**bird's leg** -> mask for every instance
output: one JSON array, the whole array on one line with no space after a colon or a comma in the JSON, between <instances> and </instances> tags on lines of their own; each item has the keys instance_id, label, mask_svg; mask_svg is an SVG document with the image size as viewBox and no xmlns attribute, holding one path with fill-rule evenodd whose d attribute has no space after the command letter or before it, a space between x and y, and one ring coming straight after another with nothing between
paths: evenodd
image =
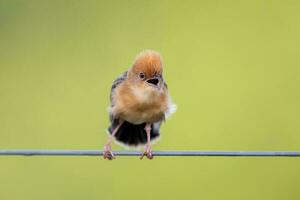
<instances>
[{"instance_id":1,"label":"bird's leg","mask_svg":"<svg viewBox=\"0 0 300 200\"><path fill-rule=\"evenodd\" d=\"M147 134L147 142L145 148L145 150L141 156L140 159L144 159L143 158L145 155L148 159L152 159L153 157L151 146L150 134L151 132L151 124L147 123L145 127L145 130Z\"/></svg>"},{"instance_id":2,"label":"bird's leg","mask_svg":"<svg viewBox=\"0 0 300 200\"><path fill-rule=\"evenodd\" d=\"M105 145L104 146L103 156L105 160L106 159L111 160L115 158L113 153L112 150L111 143L112 145L113 138L123 123L125 121L119 120L118 124L109 137Z\"/></svg>"}]
</instances>

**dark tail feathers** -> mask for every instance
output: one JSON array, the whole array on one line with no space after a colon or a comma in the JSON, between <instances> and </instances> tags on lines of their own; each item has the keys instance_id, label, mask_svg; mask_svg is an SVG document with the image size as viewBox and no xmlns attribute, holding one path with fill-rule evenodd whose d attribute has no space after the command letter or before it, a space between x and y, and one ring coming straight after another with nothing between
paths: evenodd
<instances>
[{"instance_id":1,"label":"dark tail feathers","mask_svg":"<svg viewBox=\"0 0 300 200\"><path fill-rule=\"evenodd\" d=\"M136 146L144 144L146 144L147 140L147 135L145 130L144 130L146 123L136 125L130 123L126 121L124 121L124 122L119 129L115 135L116 140L126 145L132 146ZM158 122L151 125L151 129L150 138L152 140L158 138L160 134L159 133L160 122ZM114 129L117 125L118 124L118 120L113 120L112 124L111 125L108 130L111 135Z\"/></svg>"}]
</instances>

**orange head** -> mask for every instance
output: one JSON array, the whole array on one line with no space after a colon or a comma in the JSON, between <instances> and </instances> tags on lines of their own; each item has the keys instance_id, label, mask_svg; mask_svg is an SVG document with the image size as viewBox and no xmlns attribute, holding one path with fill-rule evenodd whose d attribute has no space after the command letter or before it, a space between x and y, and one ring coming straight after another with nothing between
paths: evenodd
<instances>
[{"instance_id":1,"label":"orange head","mask_svg":"<svg viewBox=\"0 0 300 200\"><path fill-rule=\"evenodd\" d=\"M162 88L163 84L162 71L163 73L162 60L161 55L157 52L149 50L146 50L137 55L132 67L128 70L129 79L137 84L141 86L146 84L146 86L150 86L156 88Z\"/></svg>"}]
</instances>

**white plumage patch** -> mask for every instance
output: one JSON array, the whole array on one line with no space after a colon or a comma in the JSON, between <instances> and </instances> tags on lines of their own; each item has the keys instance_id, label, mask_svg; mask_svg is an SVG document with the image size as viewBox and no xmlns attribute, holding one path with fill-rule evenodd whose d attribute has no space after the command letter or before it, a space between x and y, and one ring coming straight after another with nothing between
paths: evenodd
<instances>
[{"instance_id":1,"label":"white plumage patch","mask_svg":"<svg viewBox=\"0 0 300 200\"><path fill-rule=\"evenodd\" d=\"M177 105L173 103L171 102L173 101L170 101L168 107L167 111L165 113L165 117L168 118L174 113L175 113L177 109Z\"/></svg>"}]
</instances>

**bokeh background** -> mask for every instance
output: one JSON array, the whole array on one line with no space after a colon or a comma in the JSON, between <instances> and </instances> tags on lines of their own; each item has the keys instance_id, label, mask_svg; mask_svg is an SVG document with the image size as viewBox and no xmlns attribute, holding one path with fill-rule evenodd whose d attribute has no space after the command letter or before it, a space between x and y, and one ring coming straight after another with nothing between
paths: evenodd
<instances>
[{"instance_id":1,"label":"bokeh background","mask_svg":"<svg viewBox=\"0 0 300 200\"><path fill-rule=\"evenodd\" d=\"M130 66L136 54L143 49L155 49L163 55L165 66L165 74L173 99L178 105L178 111L162 128L162 139L154 146L154 150L300 150L300 77L300 49L300 1L264 1L260 0L238 1L115 1L69 0L29 1L0 0L0 149L29 148L56 149L101 149L106 139L105 129L108 125L107 108L109 104L109 93L112 81ZM157 157L151 161L145 160L141 161L136 157L120 157L111 162L98 157L0 157L0 200L75 199L132 199L194 199L293 200L300 199L299 187L300 181L300 158L286 158L174 157ZM115 144L114 149L123 149Z\"/></svg>"}]
</instances>

